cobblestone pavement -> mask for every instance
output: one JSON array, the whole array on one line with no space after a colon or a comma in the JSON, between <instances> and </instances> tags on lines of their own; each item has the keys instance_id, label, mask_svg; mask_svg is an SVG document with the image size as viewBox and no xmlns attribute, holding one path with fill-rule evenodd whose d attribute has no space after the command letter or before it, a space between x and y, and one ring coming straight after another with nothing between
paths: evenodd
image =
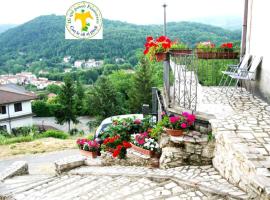
<instances>
[{"instance_id":1,"label":"cobblestone pavement","mask_svg":"<svg viewBox=\"0 0 270 200\"><path fill-rule=\"evenodd\" d=\"M217 140L214 162L214 166L220 171L222 175L244 188L249 184L255 185L253 189L265 191L270 199L270 107L267 103L256 97L255 97L245 90L241 92L240 89L229 99L219 87L202 87L202 97L198 106L198 111L204 112L210 114L212 114L217 118L210 121Z\"/></svg>"},{"instance_id":2,"label":"cobblestone pavement","mask_svg":"<svg viewBox=\"0 0 270 200\"><path fill-rule=\"evenodd\" d=\"M119 166L109 167L87 167L89 166L75 169L64 175L51 177L43 175L43 176L32 175L28 176L21 176L6 180L4 183L0 184L0 198L4 196L11 196L15 199L25 199L29 200L34 199L63 200L70 199L74 200L85 199L113 199L136 199L140 200L145 199L168 199L172 200L183 199L216 199L248 199L248 197L244 192L230 184L218 174L218 173L213 167L209 166L200 167L194 166L181 167L167 170L143 168L144 167L123 167Z\"/></svg>"}]
</instances>

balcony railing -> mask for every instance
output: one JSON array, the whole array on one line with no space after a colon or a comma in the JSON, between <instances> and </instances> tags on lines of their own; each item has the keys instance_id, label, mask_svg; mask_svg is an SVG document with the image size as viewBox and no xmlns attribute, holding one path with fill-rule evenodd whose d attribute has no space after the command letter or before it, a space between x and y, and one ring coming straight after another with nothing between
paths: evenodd
<instances>
[{"instance_id":1,"label":"balcony railing","mask_svg":"<svg viewBox=\"0 0 270 200\"><path fill-rule=\"evenodd\" d=\"M237 64L239 61L237 54L233 55L229 52L224 53L218 52L200 52L194 51L190 54L184 53L168 53L167 58L164 62L164 93L166 102L169 107L176 108L182 108L190 110L195 111L197 106L198 92L198 85L207 86L218 86L222 76L222 71L226 69L228 64Z\"/></svg>"}]
</instances>

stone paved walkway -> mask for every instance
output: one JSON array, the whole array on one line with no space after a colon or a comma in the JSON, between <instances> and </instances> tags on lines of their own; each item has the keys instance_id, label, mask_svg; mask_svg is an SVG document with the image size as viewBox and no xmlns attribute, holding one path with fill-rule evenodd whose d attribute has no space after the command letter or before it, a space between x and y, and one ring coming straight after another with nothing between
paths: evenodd
<instances>
[{"instance_id":1,"label":"stone paved walkway","mask_svg":"<svg viewBox=\"0 0 270 200\"><path fill-rule=\"evenodd\" d=\"M270 106L265 102L245 91L243 92L238 91L233 97L229 98L217 87L202 87L202 97L198 106L198 111L214 115L216 119L210 120L217 141L214 161L214 165L221 173L224 176L232 182L239 185L246 190L251 186L253 190L261 190L267 194L270 199Z\"/></svg>"},{"instance_id":2,"label":"stone paved walkway","mask_svg":"<svg viewBox=\"0 0 270 200\"><path fill-rule=\"evenodd\" d=\"M157 169L152 169L140 167L123 167L119 166L109 167L91 167L87 166L72 170L66 174L58 177L44 176L40 176L34 175L17 177L7 180L0 185L0 198L4 196L11 196L15 199L25 199L29 200L34 199L62 200L71 199L91 199L95 200L100 199L109 199L113 200L117 199L168 199L172 200L185 199L192 199L196 200L205 199L248 199L246 193L235 187L222 178L214 168L210 166L199 167L195 166L183 167L165 170Z\"/></svg>"}]
</instances>

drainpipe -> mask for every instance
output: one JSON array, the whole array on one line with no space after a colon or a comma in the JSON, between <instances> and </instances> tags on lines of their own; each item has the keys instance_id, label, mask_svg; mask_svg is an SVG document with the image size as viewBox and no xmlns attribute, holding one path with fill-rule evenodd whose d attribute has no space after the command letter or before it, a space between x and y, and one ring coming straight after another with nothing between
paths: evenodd
<instances>
[{"instance_id":1,"label":"drainpipe","mask_svg":"<svg viewBox=\"0 0 270 200\"><path fill-rule=\"evenodd\" d=\"M248 12L248 7L249 1L247 0L245 0L244 7L244 17L243 21L242 34L241 51L241 57L243 57L245 55L246 51L247 34L247 28Z\"/></svg>"},{"instance_id":2,"label":"drainpipe","mask_svg":"<svg viewBox=\"0 0 270 200\"><path fill-rule=\"evenodd\" d=\"M11 122L10 113L10 109L9 108L10 104L7 104L8 112L8 120L9 122L10 134L12 129L11 126Z\"/></svg>"}]
</instances>

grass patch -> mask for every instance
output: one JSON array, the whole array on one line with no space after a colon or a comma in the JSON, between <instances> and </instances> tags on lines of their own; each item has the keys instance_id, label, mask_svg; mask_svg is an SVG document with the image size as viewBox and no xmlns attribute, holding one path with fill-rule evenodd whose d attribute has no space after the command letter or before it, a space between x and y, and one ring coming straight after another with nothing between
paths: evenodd
<instances>
[{"instance_id":1,"label":"grass patch","mask_svg":"<svg viewBox=\"0 0 270 200\"><path fill-rule=\"evenodd\" d=\"M27 135L29 136L23 136L8 138L1 136L0 139L0 145L4 145L16 143L27 142L33 141L35 138L33 136Z\"/></svg>"},{"instance_id":2,"label":"grass patch","mask_svg":"<svg viewBox=\"0 0 270 200\"><path fill-rule=\"evenodd\" d=\"M70 136L62 131L54 130L47 130L47 131L37 136L40 138L44 138L51 137L61 139L66 139Z\"/></svg>"},{"instance_id":3,"label":"grass patch","mask_svg":"<svg viewBox=\"0 0 270 200\"><path fill-rule=\"evenodd\" d=\"M49 137L61 139L68 139L69 137L69 135L62 131L54 130L47 130L46 132L39 134L32 134L24 136L11 137L7 137L2 135L0 135L0 145L6 145L16 143L29 142L37 139L44 138L49 138Z\"/></svg>"}]
</instances>

